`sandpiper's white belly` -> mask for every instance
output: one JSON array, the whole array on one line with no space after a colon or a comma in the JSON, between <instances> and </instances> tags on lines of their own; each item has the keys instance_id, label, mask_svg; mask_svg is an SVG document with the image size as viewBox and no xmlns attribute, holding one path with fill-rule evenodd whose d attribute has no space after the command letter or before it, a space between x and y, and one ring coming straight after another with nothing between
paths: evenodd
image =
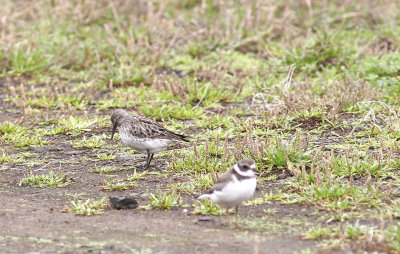
<instances>
[{"instance_id":1,"label":"sandpiper's white belly","mask_svg":"<svg viewBox=\"0 0 400 254\"><path fill-rule=\"evenodd\" d=\"M130 135L125 135L123 134L119 136L124 144L141 153L147 153L147 152L151 153L151 154L160 152L166 148L166 147L174 142L173 140L165 139L161 139L137 138L133 137Z\"/></svg>"},{"instance_id":2,"label":"sandpiper's white belly","mask_svg":"<svg viewBox=\"0 0 400 254\"><path fill-rule=\"evenodd\" d=\"M239 182L234 176L234 181L229 182L221 191L216 191L212 194L211 194L209 198L216 203L221 205L228 206L232 206L237 205L251 197L254 193L256 188L256 178L246 179Z\"/></svg>"}]
</instances>

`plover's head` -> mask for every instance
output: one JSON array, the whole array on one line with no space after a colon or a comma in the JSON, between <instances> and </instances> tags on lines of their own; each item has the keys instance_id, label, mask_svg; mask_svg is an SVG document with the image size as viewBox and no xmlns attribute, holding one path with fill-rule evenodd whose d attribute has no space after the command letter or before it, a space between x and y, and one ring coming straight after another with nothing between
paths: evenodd
<instances>
[{"instance_id":1,"label":"plover's head","mask_svg":"<svg viewBox=\"0 0 400 254\"><path fill-rule=\"evenodd\" d=\"M235 164L234 169L237 173L243 176L255 176L255 172L257 171L256 165L254 160L250 159L242 159Z\"/></svg>"},{"instance_id":2,"label":"plover's head","mask_svg":"<svg viewBox=\"0 0 400 254\"><path fill-rule=\"evenodd\" d=\"M113 126L112 134L111 139L113 139L114 134L117 128L121 125L122 121L122 120L125 116L129 116L129 113L126 111L122 109L117 109L114 111L113 112L111 116L111 119Z\"/></svg>"}]
</instances>

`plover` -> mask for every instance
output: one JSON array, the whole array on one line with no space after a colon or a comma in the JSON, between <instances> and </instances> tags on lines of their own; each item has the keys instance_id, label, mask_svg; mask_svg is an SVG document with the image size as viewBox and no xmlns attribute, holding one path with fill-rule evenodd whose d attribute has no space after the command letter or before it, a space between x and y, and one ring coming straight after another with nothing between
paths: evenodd
<instances>
[{"instance_id":1,"label":"plover","mask_svg":"<svg viewBox=\"0 0 400 254\"><path fill-rule=\"evenodd\" d=\"M113 128L111 138L112 139L117 128L120 136L123 143L138 152L147 154L147 159L145 167L146 171L149 168L151 160L153 159L154 154L160 152L170 145L170 144L182 141L188 142L189 137L171 132L158 123L145 117L132 115L122 109L117 109L112 113L111 118Z\"/></svg>"},{"instance_id":2,"label":"plover","mask_svg":"<svg viewBox=\"0 0 400 254\"><path fill-rule=\"evenodd\" d=\"M256 177L255 173L257 172L255 161L251 159L242 159L235 164L234 167L229 170L224 174L216 181L215 185L201 195L196 198L199 199L209 199L218 204L226 208L226 211L229 219L229 209L236 206L236 214L238 214L238 207L241 203L249 198L254 194L256 187Z\"/></svg>"}]
</instances>

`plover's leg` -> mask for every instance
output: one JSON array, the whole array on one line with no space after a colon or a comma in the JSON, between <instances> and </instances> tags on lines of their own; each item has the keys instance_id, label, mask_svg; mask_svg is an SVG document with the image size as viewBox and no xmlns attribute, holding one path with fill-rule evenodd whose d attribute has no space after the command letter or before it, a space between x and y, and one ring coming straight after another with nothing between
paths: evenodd
<instances>
[{"instance_id":1,"label":"plover's leg","mask_svg":"<svg viewBox=\"0 0 400 254\"><path fill-rule=\"evenodd\" d=\"M236 212L236 224L238 227L238 221L239 209L239 205L236 205L236 210L235 208Z\"/></svg>"},{"instance_id":2,"label":"plover's leg","mask_svg":"<svg viewBox=\"0 0 400 254\"><path fill-rule=\"evenodd\" d=\"M231 208L227 207L226 208L226 212L228 220L229 226L230 228L231 224L231 221L229 213L229 209Z\"/></svg>"}]
</instances>

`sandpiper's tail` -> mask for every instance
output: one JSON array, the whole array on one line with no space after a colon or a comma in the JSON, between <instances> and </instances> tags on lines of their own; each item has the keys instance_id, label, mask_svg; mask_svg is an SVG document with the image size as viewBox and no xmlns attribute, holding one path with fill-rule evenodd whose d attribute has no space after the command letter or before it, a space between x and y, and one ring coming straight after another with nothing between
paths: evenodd
<instances>
[{"instance_id":1,"label":"sandpiper's tail","mask_svg":"<svg viewBox=\"0 0 400 254\"><path fill-rule=\"evenodd\" d=\"M172 138L173 138L177 141L189 142L191 141L189 140L193 138L185 135L184 135L171 132L171 134Z\"/></svg>"}]
</instances>

